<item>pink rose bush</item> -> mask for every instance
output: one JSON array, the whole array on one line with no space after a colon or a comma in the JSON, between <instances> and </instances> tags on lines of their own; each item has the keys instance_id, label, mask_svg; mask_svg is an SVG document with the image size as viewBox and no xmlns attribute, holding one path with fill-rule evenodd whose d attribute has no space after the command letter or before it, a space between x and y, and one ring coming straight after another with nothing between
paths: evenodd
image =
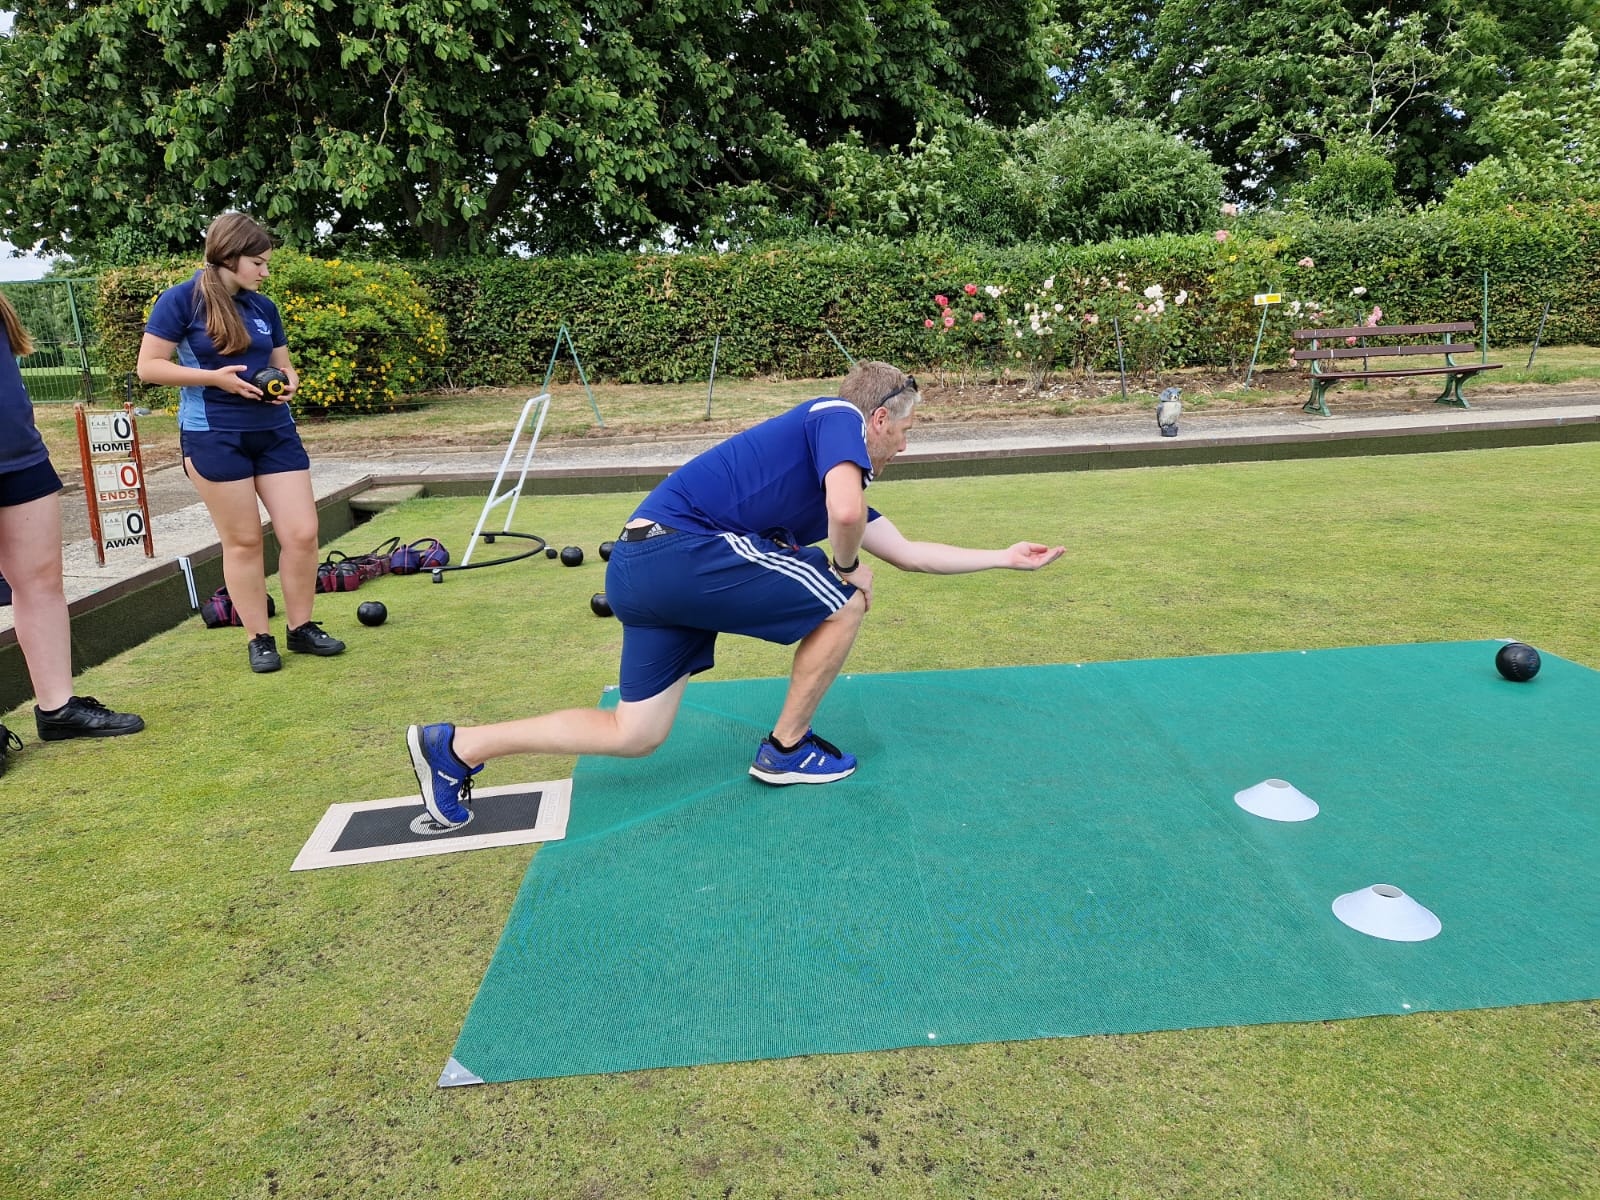
<instances>
[{"instance_id":1,"label":"pink rose bush","mask_svg":"<svg viewBox=\"0 0 1600 1200\"><path fill-rule=\"evenodd\" d=\"M947 368L953 366L963 384L969 371L974 373L977 361L988 349L988 341L980 328L988 319L987 313L973 306L969 308L962 301L976 299L981 292L996 301L1007 291L1003 286L991 284L982 288L974 282L961 284L960 291L953 301L950 294L942 292L933 296L935 314L922 318L923 329L932 332L934 340L928 359L943 383ZM967 329L967 333L958 333L958 328Z\"/></svg>"}]
</instances>

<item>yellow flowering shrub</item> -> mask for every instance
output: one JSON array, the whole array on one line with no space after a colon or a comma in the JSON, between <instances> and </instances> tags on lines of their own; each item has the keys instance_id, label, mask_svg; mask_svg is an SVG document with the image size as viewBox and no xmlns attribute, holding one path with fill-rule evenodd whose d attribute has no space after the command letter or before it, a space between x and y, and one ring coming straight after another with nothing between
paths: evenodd
<instances>
[{"instance_id":1,"label":"yellow flowering shrub","mask_svg":"<svg viewBox=\"0 0 1600 1200\"><path fill-rule=\"evenodd\" d=\"M277 303L285 326L290 354L302 379L294 400L297 411L370 411L391 408L400 398L435 385L446 350L444 321L430 308L428 297L404 268L382 263L312 259L285 249L274 252L265 291Z\"/></svg>"}]
</instances>

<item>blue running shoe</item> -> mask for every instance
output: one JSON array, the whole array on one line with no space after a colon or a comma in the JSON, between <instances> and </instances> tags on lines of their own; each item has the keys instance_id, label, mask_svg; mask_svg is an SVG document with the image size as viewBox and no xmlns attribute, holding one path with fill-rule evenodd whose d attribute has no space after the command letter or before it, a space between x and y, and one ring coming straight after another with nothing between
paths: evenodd
<instances>
[{"instance_id":1,"label":"blue running shoe","mask_svg":"<svg viewBox=\"0 0 1600 1200\"><path fill-rule=\"evenodd\" d=\"M469 808L473 776L483 770L482 766L469 769L455 754L451 745L455 726L445 723L410 727L407 732L407 744L420 789L422 800L431 818L440 825L455 827L465 824L471 817Z\"/></svg>"},{"instance_id":2,"label":"blue running shoe","mask_svg":"<svg viewBox=\"0 0 1600 1200\"><path fill-rule=\"evenodd\" d=\"M857 765L856 756L844 753L809 730L793 752L786 753L780 750L770 735L763 739L754 761L749 769L749 774L771 785L784 785L797 783L818 784L833 782L853 773Z\"/></svg>"}]
</instances>

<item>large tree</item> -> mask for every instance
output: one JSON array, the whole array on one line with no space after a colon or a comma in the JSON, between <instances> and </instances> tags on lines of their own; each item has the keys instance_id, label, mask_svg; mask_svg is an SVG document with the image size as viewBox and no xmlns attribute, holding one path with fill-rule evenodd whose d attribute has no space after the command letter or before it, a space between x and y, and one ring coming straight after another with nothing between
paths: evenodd
<instances>
[{"instance_id":1,"label":"large tree","mask_svg":"<svg viewBox=\"0 0 1600 1200\"><path fill-rule=\"evenodd\" d=\"M1415 200L1435 198L1486 149L1473 121L1532 65L1550 58L1573 28L1595 17L1591 0L1549 0L1537 6L1514 0L1062 0L1049 34L1049 53L1067 106L1150 119L1202 146L1228 171L1230 185L1240 196L1266 199L1281 194L1319 161L1334 152L1383 153L1394 159L1396 187Z\"/></svg>"},{"instance_id":2,"label":"large tree","mask_svg":"<svg viewBox=\"0 0 1600 1200\"><path fill-rule=\"evenodd\" d=\"M1600 199L1600 55L1594 35L1582 27L1570 34L1557 60L1530 71L1523 84L1499 97L1481 119L1480 126L1494 153L1477 163L1446 197L1450 204L1468 208L1497 208L1513 198L1552 203Z\"/></svg>"},{"instance_id":3,"label":"large tree","mask_svg":"<svg viewBox=\"0 0 1600 1200\"><path fill-rule=\"evenodd\" d=\"M1046 96L1037 36L1043 0L1001 0L986 7L952 5L949 17L931 0L424 0L42 0L20 12L11 35L0 41L0 236L49 251L191 248L206 218L224 207L243 206L302 246L379 244L402 251L452 252L518 245L551 250L696 233L729 218L730 191L796 169L814 149L852 135L881 148L965 111L1015 121Z\"/></svg>"}]
</instances>

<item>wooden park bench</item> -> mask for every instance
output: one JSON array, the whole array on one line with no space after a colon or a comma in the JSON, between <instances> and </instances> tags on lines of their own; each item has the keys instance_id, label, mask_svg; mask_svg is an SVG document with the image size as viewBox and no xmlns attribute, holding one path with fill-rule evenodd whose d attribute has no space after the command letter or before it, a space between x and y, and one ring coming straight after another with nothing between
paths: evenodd
<instances>
[{"instance_id":1,"label":"wooden park bench","mask_svg":"<svg viewBox=\"0 0 1600 1200\"><path fill-rule=\"evenodd\" d=\"M1330 415L1324 399L1327 389L1342 381L1434 375L1446 375L1445 388L1435 402L1469 408L1461 390L1463 378L1498 368L1504 364L1459 363L1454 356L1461 351L1479 349L1470 338L1477 328L1474 322L1462 322L1383 326L1362 326L1300 330L1291 335L1296 342L1309 342L1309 348L1293 350L1294 361L1311 363L1311 396L1302 411ZM1407 365L1408 359L1443 357L1443 365ZM1457 334L1468 334L1467 341L1452 341Z\"/></svg>"}]
</instances>

